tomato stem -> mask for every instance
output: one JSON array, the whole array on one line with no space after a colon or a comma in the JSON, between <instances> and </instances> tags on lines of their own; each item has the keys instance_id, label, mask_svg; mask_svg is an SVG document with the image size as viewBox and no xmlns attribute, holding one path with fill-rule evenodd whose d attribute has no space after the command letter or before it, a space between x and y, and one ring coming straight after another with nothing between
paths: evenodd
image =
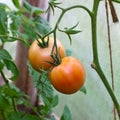
<instances>
[{"instance_id":1,"label":"tomato stem","mask_svg":"<svg viewBox=\"0 0 120 120\"><path fill-rule=\"evenodd\" d=\"M57 21L53 30L52 30L43 37L46 37L53 33L54 37L54 44L51 52L51 56L54 61L53 65L54 63L55 65L55 66L60 64L62 60L61 61L61 57L59 53L60 48L57 48L57 44L56 41L57 43L56 38L56 31L60 28L58 27L65 13L69 11L70 10L77 8L81 8L88 12L88 13L91 17L91 13L90 10L85 7L81 5L77 5L67 8L62 8L58 6L55 6L58 8L62 11ZM54 54L54 49L56 52L55 53L57 54Z\"/></svg>"},{"instance_id":2,"label":"tomato stem","mask_svg":"<svg viewBox=\"0 0 120 120\"><path fill-rule=\"evenodd\" d=\"M99 63L98 55L97 42L97 13L99 4L101 0L94 0L94 2L92 12L88 9L85 7L81 5L77 5L64 9L58 8L62 10L62 12L59 18L58 19L58 20L54 29L55 30L57 29L60 22L63 16L66 12L75 8L81 8L83 9L90 15L91 21L92 37L93 54L93 64L94 68L100 77L107 90L111 97L114 103L118 113L119 119L120 117L120 106L114 93L112 90L112 89L105 75L104 76L104 72L103 72ZM120 2L117 0L112 0L115 2Z\"/></svg>"},{"instance_id":3,"label":"tomato stem","mask_svg":"<svg viewBox=\"0 0 120 120\"><path fill-rule=\"evenodd\" d=\"M27 40L20 38L12 36L6 35L0 35L0 38L5 38L14 39L10 41L7 42L13 42L14 40L18 40L22 42L27 45L28 48L30 46L28 42L27 41Z\"/></svg>"},{"instance_id":4,"label":"tomato stem","mask_svg":"<svg viewBox=\"0 0 120 120\"><path fill-rule=\"evenodd\" d=\"M53 54L53 58L55 62L55 64L59 65L60 63L61 65L61 60L60 51L58 47L57 47L56 34L56 30L54 33L54 43L53 48L51 54ZM54 48L56 52L55 53L54 55ZM57 28L57 27L56 26L56 28Z\"/></svg>"},{"instance_id":5,"label":"tomato stem","mask_svg":"<svg viewBox=\"0 0 120 120\"><path fill-rule=\"evenodd\" d=\"M93 57L93 62L92 66L96 71L100 77L103 83L112 99L114 103L118 113L119 119L120 117L120 106L114 93L104 73L101 68L100 64L99 63L98 55L97 42L97 17L98 7L101 0L94 0L93 8L91 12L88 8L85 8L87 7L81 5L77 5L67 8L61 9L61 7L56 7L58 8L62 11L59 17L53 30L46 34L46 36L52 33L54 34L54 44L53 49L51 53L51 57L54 59L55 63L56 64L59 59L58 60L59 56L58 58L58 50L56 44L56 32L58 28L59 22L60 24L62 17L63 19L64 14L70 10L77 8L80 8L86 11L89 15L91 19L91 23L92 35L92 41ZM53 54L53 52L55 48L56 46L56 53L57 53L56 55ZM112 0L115 2L120 3L120 1L116 0ZM56 56L57 55L57 58L56 57Z\"/></svg>"},{"instance_id":6,"label":"tomato stem","mask_svg":"<svg viewBox=\"0 0 120 120\"><path fill-rule=\"evenodd\" d=\"M93 14L91 16L91 24L92 28L91 26L92 32L92 39L93 53L93 62L92 66L96 71L100 77L103 83L112 99L117 110L119 119L120 119L120 106L114 93L105 75L101 68L100 64L99 63L98 55L97 42L97 14L98 8L100 1L101 0L94 0L94 3L92 12Z\"/></svg>"}]
</instances>

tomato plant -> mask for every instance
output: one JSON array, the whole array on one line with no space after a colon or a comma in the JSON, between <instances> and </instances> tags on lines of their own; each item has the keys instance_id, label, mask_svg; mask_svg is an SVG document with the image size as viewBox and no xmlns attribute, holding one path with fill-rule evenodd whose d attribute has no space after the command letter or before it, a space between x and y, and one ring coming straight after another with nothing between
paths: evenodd
<instances>
[{"instance_id":1,"label":"tomato plant","mask_svg":"<svg viewBox=\"0 0 120 120\"><path fill-rule=\"evenodd\" d=\"M38 7L32 5L31 6L32 2L32 0L30 5L28 2L30 0L21 1L24 3L21 5L19 0L11 0L11 1L14 5L16 8L15 10L11 9L10 6L4 3L0 2L0 57L0 120L16 120L20 119L39 120L48 119L53 120L56 118L55 115L52 115L52 108L56 106L58 103L58 96L53 93L53 89L51 85L49 80L47 78L48 75L46 71L43 74L36 71L28 64L27 52L30 45L30 40L34 40L37 36L36 32L38 32L42 36L47 34L51 29L51 28L47 20L41 17L40 14L42 14L47 11L45 11ZM21 53L17 52L16 53L16 62L15 64L14 59L10 52L8 51L5 46L8 41L11 45L15 41L20 41L16 43L18 47L16 51L21 51ZM47 45L44 49L48 50L49 56L54 42L53 38L49 38L48 47ZM60 41L57 42L58 49L58 50L61 54L61 57L65 55L65 51L63 46ZM63 118L66 117L66 112L68 115L68 111L69 111L67 107L65 107L64 113L62 116ZM34 3L40 2L38 1L33 1ZM46 57L45 61L49 61ZM29 68L29 76L27 73ZM22 63L23 67L20 67ZM7 73L11 73L8 76ZM38 103L43 103L45 104L40 104ZM20 62L20 66L18 65ZM55 53L55 51L52 52ZM30 114L33 113L35 114Z\"/></svg>"},{"instance_id":2,"label":"tomato plant","mask_svg":"<svg viewBox=\"0 0 120 120\"><path fill-rule=\"evenodd\" d=\"M64 57L59 65L54 67L50 72L50 80L52 84L55 88L57 90L62 93L67 94L71 94L77 92L82 87L85 82L86 74L85 75L85 70L81 62L75 58L70 56L66 57Z\"/></svg>"},{"instance_id":3,"label":"tomato plant","mask_svg":"<svg viewBox=\"0 0 120 120\"><path fill-rule=\"evenodd\" d=\"M51 62L52 64L53 60L51 56L51 52L54 45L54 39L51 37L47 38L49 37L45 38L45 42L47 42L48 39L48 43L46 44L49 44L45 47L40 46L39 43L43 44L40 42L42 42L41 39L37 40L34 41L30 47L29 52L29 59L30 63L35 70L40 71L42 69L47 70L53 65L48 62ZM57 43L58 51L59 53L61 58L63 58L65 55L65 49L61 42L58 40L57 39ZM54 54L56 54L54 49L53 55Z\"/></svg>"},{"instance_id":4,"label":"tomato plant","mask_svg":"<svg viewBox=\"0 0 120 120\"><path fill-rule=\"evenodd\" d=\"M65 57L65 48L57 38L56 40L57 32L65 33L68 37L72 44L72 39L71 35L76 34L82 31L74 29L79 25L77 24L71 27L67 27L61 28L60 23L65 13L73 9L78 8L85 10L89 15L91 22L92 39L93 57L93 61L91 65L96 71L101 79L108 92L112 99L114 104L114 113L117 111L119 119L120 117L120 105L118 100L116 96L113 91L114 89L114 85L111 87L104 72L101 67L99 62L97 42L97 19L99 4L104 1L98 0L93 0L93 8L89 10L86 6L80 5L75 5L67 8L63 8L58 4L62 4L56 0L49 0L48 4L48 8L44 10L36 6L42 2L38 1L37 5L35 0L33 6L26 1L33 1L31 0L23 0L22 6L19 0L11 0L17 10L12 10L9 5L0 2L0 119L4 120L8 120L29 119L29 120L46 119L55 120L55 118L52 114L52 108L58 104L58 96L54 94L52 85L60 92L66 94L71 94L76 92L84 85L86 76L84 68L80 61L73 57ZM55 8L61 10L61 14L59 15L57 20L53 28L51 28L47 20L46 20L40 16L47 13L51 9L54 15L55 11ZM19 58L15 57L17 62L21 57L23 59L19 61L18 67L16 64L10 53L4 46L8 42L12 42L14 41L19 41L17 49L19 51L17 55ZM112 2L120 3L120 0L108 0L109 2L112 18L113 16L113 22L118 22L117 15L114 6ZM62 115L61 120L72 120L71 115L68 107L65 107ZM30 40L34 40L37 36L36 32L43 37L34 41L30 47L29 54L24 54L24 49L26 53L30 44ZM114 83L113 77L112 66L112 58L110 58L111 62L111 77ZM28 63L27 65L27 55L29 56L29 58L31 65ZM108 18L107 4L107 0L106 1L106 13ZM48 37L53 33L54 38ZM108 37L110 40L110 33L108 30ZM109 22L107 19L108 29L109 31ZM41 69L45 69L41 72L37 72ZM18 82L19 87L14 82L14 81ZM10 76L5 73L10 72ZM109 55L112 56L112 50ZM47 69L52 68L50 72ZM19 106L24 108L20 110ZM23 50L21 53L21 48L24 48ZM22 75L21 79L17 79ZM39 104L39 101L42 102L42 104ZM50 66L55 65L54 68ZM27 71L29 67L29 72ZM34 83L34 87L32 86ZM30 113L34 113L34 115Z\"/></svg>"}]
</instances>

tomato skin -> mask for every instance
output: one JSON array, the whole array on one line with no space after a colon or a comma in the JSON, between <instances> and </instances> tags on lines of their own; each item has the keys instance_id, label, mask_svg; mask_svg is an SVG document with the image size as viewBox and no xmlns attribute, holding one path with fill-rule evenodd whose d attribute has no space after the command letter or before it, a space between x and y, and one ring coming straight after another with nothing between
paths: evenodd
<instances>
[{"instance_id":1,"label":"tomato skin","mask_svg":"<svg viewBox=\"0 0 120 120\"><path fill-rule=\"evenodd\" d=\"M54 39L51 37L49 37L49 40L48 47L43 48L39 46L38 45L38 41L36 40L32 43L29 49L29 53L28 56L31 66L36 70L40 72L40 69L48 70L52 65L46 61L53 62L53 59L50 57L52 49L54 43ZM59 48L59 52L62 59L65 55L65 49L61 42L58 40L57 41L57 47ZM47 41L47 38L46 39Z\"/></svg>"},{"instance_id":2,"label":"tomato skin","mask_svg":"<svg viewBox=\"0 0 120 120\"><path fill-rule=\"evenodd\" d=\"M55 89L62 93L67 94L72 94L78 91L83 85L84 84L86 75L85 72L84 68L80 61L73 57L69 56L68 57L64 57L62 60L61 64L53 68L50 73L50 80Z\"/></svg>"}]
</instances>

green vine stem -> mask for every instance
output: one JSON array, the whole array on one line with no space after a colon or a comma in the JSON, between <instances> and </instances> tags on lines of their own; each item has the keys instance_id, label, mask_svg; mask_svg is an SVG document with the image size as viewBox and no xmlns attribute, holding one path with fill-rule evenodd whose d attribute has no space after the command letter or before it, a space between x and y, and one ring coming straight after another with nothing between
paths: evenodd
<instances>
[{"instance_id":1,"label":"green vine stem","mask_svg":"<svg viewBox=\"0 0 120 120\"><path fill-rule=\"evenodd\" d=\"M2 70L1 72L0 72L5 83L9 88L10 86L9 85L9 81L8 80Z\"/></svg>"},{"instance_id":2,"label":"green vine stem","mask_svg":"<svg viewBox=\"0 0 120 120\"><path fill-rule=\"evenodd\" d=\"M44 35L47 36L52 33L56 33L56 31L61 20L63 16L67 11L77 8L81 8L86 11L89 15L91 19L91 23L92 35L92 41L93 57L93 62L91 66L93 67L91 68L94 68L101 79L106 89L111 97L112 100L117 110L118 116L120 120L120 106L118 101L108 81L100 65L98 55L97 40L97 15L99 4L101 0L94 0L92 12L84 6L80 5L76 5L65 9L57 6L56 7L62 10L62 12L57 21L56 25L52 31L51 30L48 34ZM113 0L114 2L119 3L120 3L120 0Z\"/></svg>"},{"instance_id":3,"label":"green vine stem","mask_svg":"<svg viewBox=\"0 0 120 120\"><path fill-rule=\"evenodd\" d=\"M97 15L99 4L101 0L94 0L94 2L92 12L84 6L80 5L76 5L65 9L55 6L58 8L62 10L62 12L59 17L53 30L52 30L43 37L45 37L53 33L54 34L55 32L54 39L55 40L54 44L56 47L56 32L58 28L58 26L62 19L65 13L70 10L77 8L80 8L86 11L89 15L91 19L91 23L92 35L92 41L93 57L93 62L91 66L95 69L102 81L109 94L110 95L115 106L117 110L119 118L120 120L120 107L119 102L118 102L116 97L104 73L102 70L101 66L100 65L98 55L97 40ZM120 3L120 0L111 0L117 3ZM13 37L5 36L0 35L0 37L12 38ZM20 39L19 40L24 42L26 42ZM1 75L4 77L4 74ZM5 81L6 83L8 82L6 81Z\"/></svg>"},{"instance_id":4,"label":"green vine stem","mask_svg":"<svg viewBox=\"0 0 120 120\"><path fill-rule=\"evenodd\" d=\"M91 17L92 35L92 39L93 53L93 62L92 66L96 71L100 77L107 90L113 101L118 113L119 118L120 120L120 106L114 93L109 83L108 82L108 81L104 73L101 68L100 64L99 63L98 55L97 42L97 13L100 0L94 0L94 3L92 13L93 13Z\"/></svg>"},{"instance_id":5,"label":"green vine stem","mask_svg":"<svg viewBox=\"0 0 120 120\"><path fill-rule=\"evenodd\" d=\"M29 46L29 42L28 44L27 40L20 38L12 36L6 35L0 35L0 38L6 38L13 39L13 41L10 41L11 42L15 41L16 40L23 42L26 46L27 45L28 48ZM1 47L3 46L0 46L1 50L2 48ZM9 41L6 41L8 42L9 42Z\"/></svg>"},{"instance_id":6,"label":"green vine stem","mask_svg":"<svg viewBox=\"0 0 120 120\"><path fill-rule=\"evenodd\" d=\"M42 37L44 38L50 35L51 34L55 35L54 36L54 43L53 48L51 52L51 57L55 60L53 61L58 61L59 65L61 63L61 59L59 53L58 55L59 51L58 53L59 49L58 47L57 49L57 45L56 41L57 43L56 38L56 33L58 29L59 31L59 25L65 13L69 11L70 10L77 8L81 8L87 11L90 16L91 16L91 12L88 10L90 9L88 9L84 6L80 5L76 5L68 8L65 8L65 9L58 6L55 6L59 9L62 10L62 11L56 23L54 28L49 32L45 35ZM55 48L56 53L55 57L53 52Z\"/></svg>"}]
</instances>

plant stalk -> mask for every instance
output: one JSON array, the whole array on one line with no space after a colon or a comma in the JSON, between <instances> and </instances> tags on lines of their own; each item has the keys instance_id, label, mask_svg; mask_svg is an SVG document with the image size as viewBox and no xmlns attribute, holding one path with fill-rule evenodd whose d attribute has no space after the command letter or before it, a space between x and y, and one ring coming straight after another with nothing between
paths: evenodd
<instances>
[{"instance_id":1,"label":"plant stalk","mask_svg":"<svg viewBox=\"0 0 120 120\"><path fill-rule=\"evenodd\" d=\"M92 66L96 71L101 79L104 85L112 99L112 102L113 100L115 106L117 110L119 119L120 119L120 106L114 93L109 83L108 82L108 81L104 73L101 68L100 64L99 63L98 53L97 44L97 13L100 0L94 0L94 3L92 13L93 13L91 17L91 23L92 35L92 39L93 53L93 62Z\"/></svg>"}]
</instances>

